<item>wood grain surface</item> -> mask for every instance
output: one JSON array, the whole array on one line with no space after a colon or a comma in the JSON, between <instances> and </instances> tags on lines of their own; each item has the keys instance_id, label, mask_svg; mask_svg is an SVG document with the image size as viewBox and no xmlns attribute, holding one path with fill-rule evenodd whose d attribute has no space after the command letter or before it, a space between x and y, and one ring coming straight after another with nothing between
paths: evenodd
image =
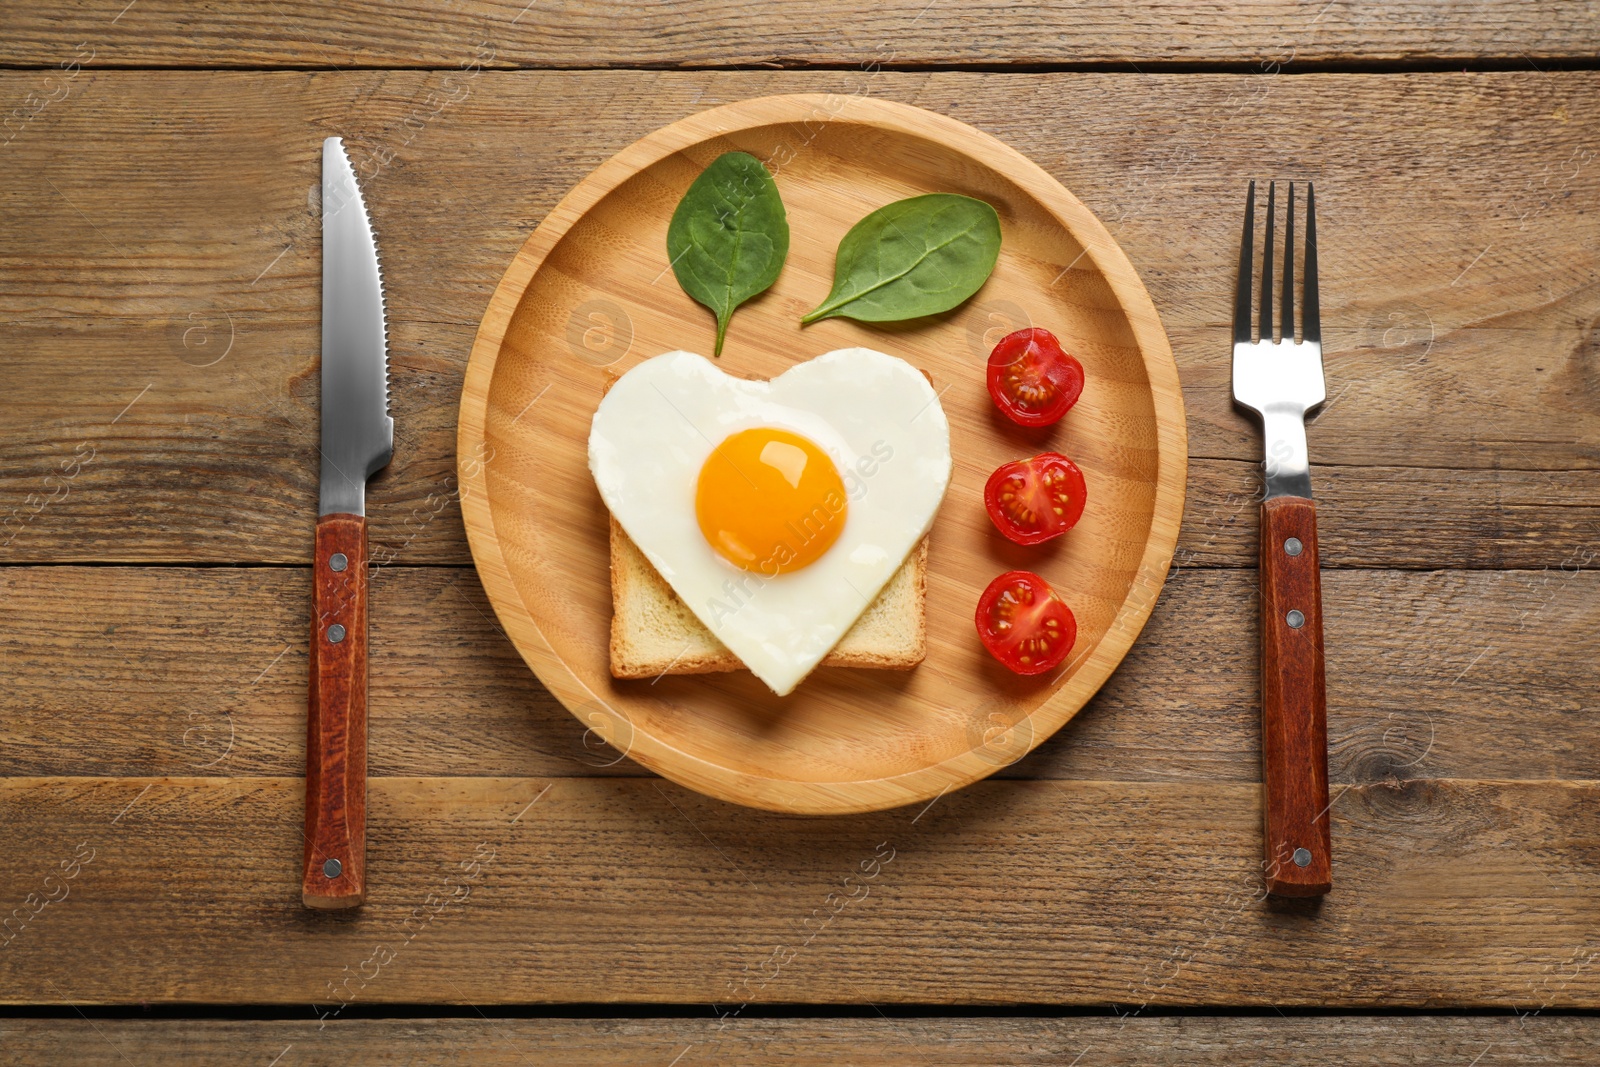
<instances>
[{"instance_id":1,"label":"wood grain surface","mask_svg":"<svg viewBox=\"0 0 1600 1067\"><path fill-rule=\"evenodd\" d=\"M980 782L925 807L826 819L766 813L718 802L659 779L374 778L369 793L368 901L360 910L322 914L302 908L297 883L302 782L289 778L22 779L0 782L0 875L24 912L0 958L0 1002L13 1003L243 1002L292 1006L317 1019L380 1003L678 1003L736 1011L742 1003L1117 1004L1130 1008L1205 1004L1567 1008L1600 1006L1600 944L1596 940L1596 782L1410 781L1351 786L1332 806L1340 888L1321 902L1267 900L1261 881L1259 787L1253 783ZM82 851L75 877L62 880L57 867Z\"/></svg>"},{"instance_id":2,"label":"wood grain surface","mask_svg":"<svg viewBox=\"0 0 1600 1067\"><path fill-rule=\"evenodd\" d=\"M668 6L615 0L529 4L524 0L444 0L397 9L371 0L329 7L311 0L252 0L230 4L225 19L182 0L137 0L137 6L71 1L9 15L0 64L52 65L80 41L94 41L101 61L123 65L201 67L440 67L450 69L474 61L498 67L810 65L845 66L936 64L942 66L1063 63L1229 63L1253 70L1299 62L1509 58L1535 72L1537 60L1593 56L1593 14L1583 7L1551 0L1432 3L1404 0L1349 5L1317 0L1259 0L1253 3L1164 1L1132 8L1107 0L1070 5L989 1L961 6L913 0L869 7L831 0L809 6L803 18L779 1L693 0Z\"/></svg>"},{"instance_id":3,"label":"wood grain surface","mask_svg":"<svg viewBox=\"0 0 1600 1067\"><path fill-rule=\"evenodd\" d=\"M7 715L0 719L0 773L12 776L291 776L303 773L309 574L300 569L32 567L0 569L0 587L10 622L0 636L7 669ZM1600 779L1591 709L1600 703L1600 678L1585 657L1568 652L1600 629L1600 574L1553 567L1539 571L1465 572L1345 571L1324 574L1332 779L1336 784L1435 777ZM370 765L373 776L634 776L646 773L584 728L543 691L504 636L471 570L389 567L372 575ZM1253 571L1182 569L1172 576L1140 643L1071 727L1001 774L1014 777L1175 781L1260 782L1256 581ZM1018 754L1001 745L994 757L1004 763Z\"/></svg>"},{"instance_id":4,"label":"wood grain surface","mask_svg":"<svg viewBox=\"0 0 1600 1067\"><path fill-rule=\"evenodd\" d=\"M1309 898L1330 891L1333 865L1329 833L1328 740L1323 615L1315 502L1299 497L1272 497L1260 507L1259 630L1261 637L1261 686L1265 878L1270 893Z\"/></svg>"},{"instance_id":5,"label":"wood grain surface","mask_svg":"<svg viewBox=\"0 0 1600 1067\"><path fill-rule=\"evenodd\" d=\"M359 906L365 898L365 828L369 678L369 567L365 516L357 514L335 513L318 516L314 541L311 616L308 639L308 705L305 772L306 794L302 882L304 903L309 907L329 909Z\"/></svg>"},{"instance_id":6,"label":"wood grain surface","mask_svg":"<svg viewBox=\"0 0 1600 1067\"><path fill-rule=\"evenodd\" d=\"M1064 181L1103 219L1145 279L1175 346L1190 419L1195 563L1242 563L1254 555L1251 465L1259 461L1259 431L1230 405L1227 327L1243 178L1263 155L1318 181L1329 406L1309 429L1329 566L1556 566L1593 537L1588 508L1600 500L1600 390L1593 373L1600 216L1584 207L1600 196L1600 165L1588 147L1600 139L1600 82L1593 74L1328 76L856 74L483 73L435 115L438 75L96 72L88 67L4 149L0 203L21 224L0 229L0 320L8 329L8 393L0 424L9 460L0 471L0 559L304 562L315 510L318 260L314 142L333 131L351 144L386 255L397 453L368 491L374 559L467 562L456 497L453 436L463 364L489 293L526 235L574 182L622 146L663 123L718 102L783 91L866 92L942 110L1002 137ZM37 73L0 74L6 98L34 90ZM1414 477L1423 491L1411 496L1378 490ZM1492 154L1493 168L1462 165Z\"/></svg>"},{"instance_id":7,"label":"wood grain surface","mask_svg":"<svg viewBox=\"0 0 1600 1067\"><path fill-rule=\"evenodd\" d=\"M1548 70L1593 56L1593 15L1581 5L1010 5L809 10L804 20L745 5L454 4L445 12L290 1L198 11L173 0L7 9L0 58L0 248L0 562L0 697L1 992L11 1004L57 1004L52 1019L0 1018L0 1061L295 1062L437 1059L615 1061L1073 1062L1124 1062L1590 1063L1599 998L1595 907L1600 515L1599 73ZM553 703L503 636L468 564L454 475L455 411L471 336L500 274L533 227L592 167L653 128L720 103L779 92L850 92L919 104L993 132L1064 182L1101 218L1138 268L1174 342L1191 431L1189 500L1173 573L1145 635L1094 702L1047 745L927 811L808 821L734 810L648 777ZM1261 902L1255 580L1258 432L1228 401L1228 326L1241 191L1250 176L1318 181L1329 406L1310 428L1323 558L1337 890L1321 905ZM395 371L396 461L373 485L372 861L385 889L360 916L309 916L296 897L317 417L317 143L332 133L352 142L385 254ZM611 1001L593 1014L696 1011L697 1019L482 1019L470 1005ZM1121 1019L936 1019L928 1013L1021 1002L1107 1006ZM1293 1018L1305 1009L1435 1006L1520 1015ZM274 1003L285 1018L198 1023L177 1016L225 1003ZM393 1002L442 1002L460 1019L353 1019ZM558 69L684 63L832 68L735 72ZM878 876L808 946L784 961L877 858ZM759 1004L813 1002L848 1019L755 1019ZM89 1005L188 1002L164 1018L104 1018ZM1432 63L1434 72L1288 73L1374 62ZM1245 1017L1164 1015L1197 1004L1251 1009ZM887 1023L868 1004L939 1005ZM1140 73L1210 63L1238 73ZM211 66L345 68L251 73Z\"/></svg>"},{"instance_id":8,"label":"wood grain surface","mask_svg":"<svg viewBox=\"0 0 1600 1067\"><path fill-rule=\"evenodd\" d=\"M726 1062L755 1067L785 1067L807 1061L885 1067L919 1064L982 1067L998 1063L1058 1067L1077 1058L1086 1067L1236 1067L1241 1063L1271 1062L1282 1067L1325 1067L1335 1050L1346 1062L1381 1067L1469 1064L1476 1058L1482 1067L1590 1067L1600 1034L1600 1020L1551 1012L1489 1017L1355 1016L1312 1018L1276 1014L1228 1018L1139 1015L1124 1007L1099 1017L907 1017L869 1013L865 1018L741 1018L723 1026L703 1018L614 1019L478 1017L381 1020L295 1021L239 1020L174 1024L171 1020L62 1018L0 1021L0 1035L23 1063L115 1067L167 1058L191 1067L236 1067L241 1061L266 1064L277 1054L300 1067L339 1067L401 1056L409 1067L451 1067L465 1060L481 1067L524 1065L617 1065L676 1061L684 1067Z\"/></svg>"}]
</instances>

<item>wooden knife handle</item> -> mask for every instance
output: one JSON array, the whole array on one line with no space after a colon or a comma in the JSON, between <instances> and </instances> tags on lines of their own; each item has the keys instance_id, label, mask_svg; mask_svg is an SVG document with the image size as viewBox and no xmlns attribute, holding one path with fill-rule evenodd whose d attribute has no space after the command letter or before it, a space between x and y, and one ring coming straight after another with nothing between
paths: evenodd
<instances>
[{"instance_id":1,"label":"wooden knife handle","mask_svg":"<svg viewBox=\"0 0 1600 1067\"><path fill-rule=\"evenodd\" d=\"M1264 822L1268 892L1284 896L1321 896L1331 890L1331 862L1324 651L1315 503L1306 498L1278 497L1264 501L1261 514L1260 580L1261 602L1262 751L1265 786Z\"/></svg>"},{"instance_id":2,"label":"wooden knife handle","mask_svg":"<svg viewBox=\"0 0 1600 1067\"><path fill-rule=\"evenodd\" d=\"M359 906L365 899L366 728L368 683L366 519L359 514L332 514L320 516L316 524L308 718L303 903L311 909L338 909Z\"/></svg>"}]
</instances>

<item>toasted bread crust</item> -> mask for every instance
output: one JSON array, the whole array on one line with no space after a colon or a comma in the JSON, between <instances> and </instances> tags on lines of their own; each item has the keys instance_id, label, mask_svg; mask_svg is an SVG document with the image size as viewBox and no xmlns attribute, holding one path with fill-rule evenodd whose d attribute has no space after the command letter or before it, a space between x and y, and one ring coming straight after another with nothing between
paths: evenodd
<instances>
[{"instance_id":1,"label":"toasted bread crust","mask_svg":"<svg viewBox=\"0 0 1600 1067\"><path fill-rule=\"evenodd\" d=\"M667 675L717 673L744 669L744 664L699 621L649 562L613 517L610 521L610 565L614 608L610 639L610 666L613 677L624 679L655 678ZM926 572L928 540L925 536L863 615L819 664L825 666L909 670L922 662L926 654ZM863 623L868 617L891 611L894 639L863 636ZM648 616L653 622L648 626L640 620Z\"/></svg>"}]
</instances>

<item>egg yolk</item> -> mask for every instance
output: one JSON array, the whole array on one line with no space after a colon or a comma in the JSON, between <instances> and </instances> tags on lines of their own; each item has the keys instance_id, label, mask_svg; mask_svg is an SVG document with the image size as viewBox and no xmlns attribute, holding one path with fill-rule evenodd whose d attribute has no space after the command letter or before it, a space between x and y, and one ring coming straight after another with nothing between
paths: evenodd
<instances>
[{"instance_id":1,"label":"egg yolk","mask_svg":"<svg viewBox=\"0 0 1600 1067\"><path fill-rule=\"evenodd\" d=\"M810 439L778 428L756 428L737 432L718 444L700 471L696 494L696 511L699 525L708 542L719 554L739 567L770 577L804 568L817 560L838 539L846 519L847 501L842 478L830 457Z\"/></svg>"}]
</instances>

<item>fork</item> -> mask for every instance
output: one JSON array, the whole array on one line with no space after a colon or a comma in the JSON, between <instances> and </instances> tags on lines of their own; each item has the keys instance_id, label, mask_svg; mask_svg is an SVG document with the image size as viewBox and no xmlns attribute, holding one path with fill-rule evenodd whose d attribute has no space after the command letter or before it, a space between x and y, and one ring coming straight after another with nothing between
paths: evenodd
<instances>
[{"instance_id":1,"label":"fork","mask_svg":"<svg viewBox=\"0 0 1600 1067\"><path fill-rule=\"evenodd\" d=\"M1275 182L1269 184L1260 284L1259 339L1252 332L1252 301L1255 182L1251 181L1246 204L1235 307L1232 381L1235 403L1258 414L1263 424L1265 493L1260 514L1260 582L1263 775L1265 783L1264 824L1267 891L1284 896L1319 896L1331 890L1331 839L1329 819L1325 677L1318 548L1304 417L1325 400L1317 278L1314 188L1307 182L1301 341L1294 340L1294 183L1290 183L1285 214L1281 287L1281 329L1275 341L1273 322Z\"/></svg>"}]
</instances>

